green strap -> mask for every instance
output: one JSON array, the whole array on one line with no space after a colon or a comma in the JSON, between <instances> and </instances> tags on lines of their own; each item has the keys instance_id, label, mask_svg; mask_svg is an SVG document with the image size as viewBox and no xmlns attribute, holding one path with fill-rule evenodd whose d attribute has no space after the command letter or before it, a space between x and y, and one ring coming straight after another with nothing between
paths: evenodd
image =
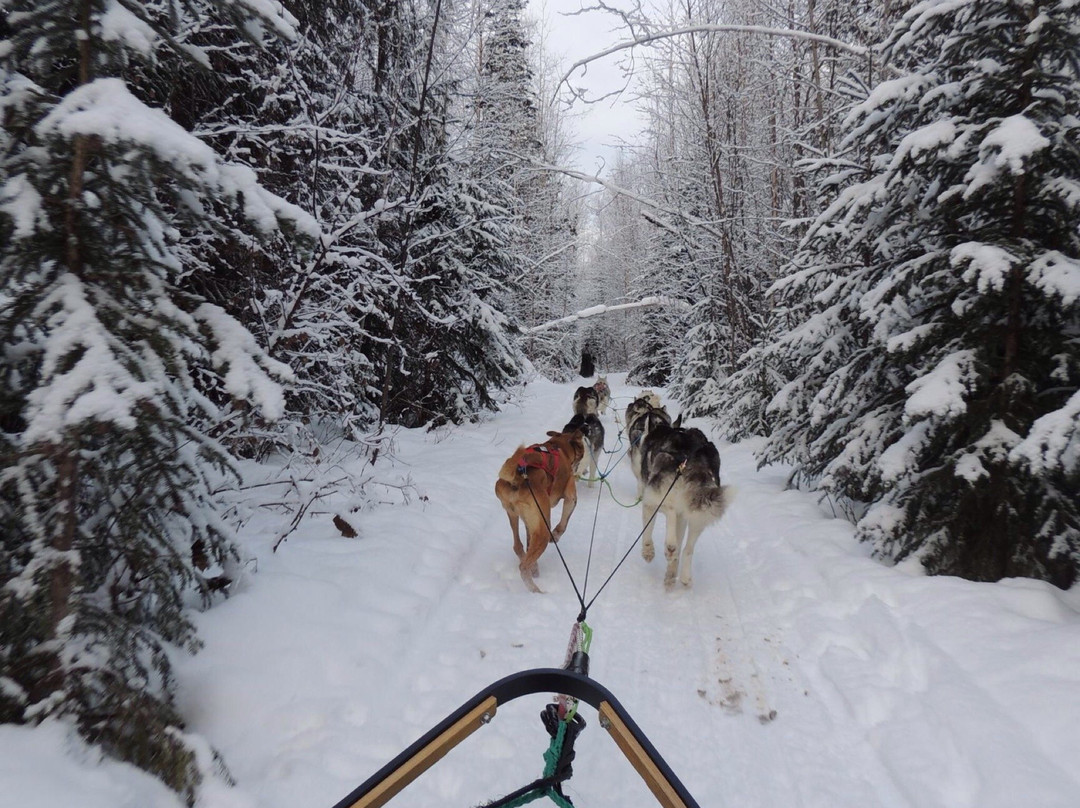
<instances>
[{"instance_id":1,"label":"green strap","mask_svg":"<svg viewBox=\"0 0 1080 808\"><path fill-rule=\"evenodd\" d=\"M505 803L504 808L516 808L527 804L546 795L561 808L575 808L571 802L557 792L553 786L535 788L512 801ZM561 720L556 734L552 739L548 749L543 756L545 761L544 778L552 777L561 754L567 724L565 720Z\"/></svg>"},{"instance_id":2,"label":"green strap","mask_svg":"<svg viewBox=\"0 0 1080 808\"><path fill-rule=\"evenodd\" d=\"M548 749L543 756L546 764L542 777L547 778L554 775L556 766L562 751L562 747L564 742L567 723L565 719L560 721L555 737L553 737Z\"/></svg>"},{"instance_id":3,"label":"green strap","mask_svg":"<svg viewBox=\"0 0 1080 808\"><path fill-rule=\"evenodd\" d=\"M568 800L560 795L553 789L548 789L547 796L561 808L576 808Z\"/></svg>"},{"instance_id":4,"label":"green strap","mask_svg":"<svg viewBox=\"0 0 1080 808\"><path fill-rule=\"evenodd\" d=\"M641 502L641 498L639 498L632 503L628 504L623 503L616 498L613 490L609 481L602 478L601 482L608 487L609 494L615 503L625 508L632 508L637 506Z\"/></svg>"},{"instance_id":5,"label":"green strap","mask_svg":"<svg viewBox=\"0 0 1080 808\"><path fill-rule=\"evenodd\" d=\"M593 634L592 628L582 619L581 623L583 639L581 643L581 649L584 653L588 654L590 651Z\"/></svg>"}]
</instances>

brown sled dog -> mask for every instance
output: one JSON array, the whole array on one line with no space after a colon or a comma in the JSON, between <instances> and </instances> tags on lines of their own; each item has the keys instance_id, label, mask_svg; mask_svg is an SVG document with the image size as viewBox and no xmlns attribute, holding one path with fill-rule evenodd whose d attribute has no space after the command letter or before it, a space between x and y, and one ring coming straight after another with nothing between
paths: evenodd
<instances>
[{"instance_id":1,"label":"brown sled dog","mask_svg":"<svg viewBox=\"0 0 1080 808\"><path fill-rule=\"evenodd\" d=\"M542 592L532 579L538 575L538 560L550 541L557 541L563 534L577 502L575 468L584 455L582 432L561 433L548 431L549 440L542 444L520 447L503 463L494 489L509 518L522 580L531 591ZM561 499L563 503L561 517L557 526L551 529L551 510ZM527 546L523 548L519 533L519 519L525 521Z\"/></svg>"}]
</instances>

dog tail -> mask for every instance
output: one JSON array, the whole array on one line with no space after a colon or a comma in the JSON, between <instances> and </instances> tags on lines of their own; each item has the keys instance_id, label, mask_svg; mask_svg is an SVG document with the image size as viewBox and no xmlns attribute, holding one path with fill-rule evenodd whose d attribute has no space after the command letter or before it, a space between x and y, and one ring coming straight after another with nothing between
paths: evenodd
<instances>
[{"instance_id":1,"label":"dog tail","mask_svg":"<svg viewBox=\"0 0 1080 808\"><path fill-rule=\"evenodd\" d=\"M711 486L701 491L695 498L693 505L695 509L708 512L713 520L719 520L735 497L736 490L733 485L715 487Z\"/></svg>"},{"instance_id":2,"label":"dog tail","mask_svg":"<svg viewBox=\"0 0 1080 808\"><path fill-rule=\"evenodd\" d=\"M514 453L515 454L506 460L500 469L499 474L499 479L506 482L516 489L521 482L522 478L518 471L518 451Z\"/></svg>"}]
</instances>

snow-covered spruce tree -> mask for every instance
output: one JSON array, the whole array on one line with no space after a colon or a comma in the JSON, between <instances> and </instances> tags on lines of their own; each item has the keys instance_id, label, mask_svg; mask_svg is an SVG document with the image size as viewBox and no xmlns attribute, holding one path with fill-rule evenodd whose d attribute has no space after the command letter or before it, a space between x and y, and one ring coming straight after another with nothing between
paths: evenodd
<instances>
[{"instance_id":1,"label":"snow-covered spruce tree","mask_svg":"<svg viewBox=\"0 0 1080 808\"><path fill-rule=\"evenodd\" d=\"M502 176L515 185L526 182L526 175L521 172L520 159L539 156L543 147L539 138L538 103L532 88L533 76L527 53L530 42L525 30L525 0L489 0L481 3L482 16L477 97L475 103L478 121L477 126L486 142L500 153L493 155L494 164Z\"/></svg>"},{"instance_id":2,"label":"snow-covered spruce tree","mask_svg":"<svg viewBox=\"0 0 1080 808\"><path fill-rule=\"evenodd\" d=\"M756 436L768 436L772 430L772 420L768 413L768 403L779 389L788 381L788 376L771 361L773 354L771 346L764 341L775 335L775 319L767 313L763 316L762 331L762 343L747 350L739 359L735 371L718 386L716 394L709 402L711 415L722 415L721 429L728 440L737 441Z\"/></svg>"},{"instance_id":3,"label":"snow-covered spruce tree","mask_svg":"<svg viewBox=\"0 0 1080 808\"><path fill-rule=\"evenodd\" d=\"M649 309L642 316L640 329L642 336L635 362L628 371L627 383L646 387L665 386L670 381L672 370L672 346L666 335L677 331L670 321L671 311L665 308Z\"/></svg>"},{"instance_id":4,"label":"snow-covered spruce tree","mask_svg":"<svg viewBox=\"0 0 1080 808\"><path fill-rule=\"evenodd\" d=\"M320 423L349 434L363 430L377 419L377 409L366 394L378 373L363 349L369 322L378 320L393 268L371 246L376 241L371 223L395 202L384 200L381 171L373 163L375 153L390 136L391 123L371 117L380 32L390 11L380 4L356 0L300 1L288 4L298 21L296 38L272 40L260 48L232 46L228 59L215 55L215 70L208 76L192 68L171 96L173 109L186 115L202 138L231 161L251 163L264 187L295 201L318 220L326 234L318 250L308 257L297 255L296 244L285 238L253 240L237 228L225 242L218 235L197 245L192 259L206 267L192 277L199 291L243 322L275 358L288 362L298 375L286 398L286 429L279 423L261 433L276 442L308 431L301 423ZM222 437L239 446L258 423L233 417ZM188 35L196 42L224 36L211 28Z\"/></svg>"},{"instance_id":5,"label":"snow-covered spruce tree","mask_svg":"<svg viewBox=\"0 0 1080 808\"><path fill-rule=\"evenodd\" d=\"M500 286L492 278L505 274L509 260L505 211L501 216L484 197L484 189L469 180L451 164L428 172L430 184L419 204L405 262L412 298L406 305L399 304L395 332L406 336L400 355L387 376L387 419L406 425L460 423L474 417L478 411L497 409L501 391L511 386L522 373L521 356L511 337L507 318L488 301Z\"/></svg>"},{"instance_id":6,"label":"snow-covered spruce tree","mask_svg":"<svg viewBox=\"0 0 1080 808\"><path fill-rule=\"evenodd\" d=\"M672 374L669 386L672 396L679 401L688 417L715 415L721 382L727 378L734 358L732 348L736 336L731 328L730 305L735 302L734 297L724 291L723 277L731 275L724 269L725 259L711 252L715 244L706 239L691 248L692 258L678 276L679 297L693 304L683 315L682 336L675 340ZM691 238L698 234L690 232Z\"/></svg>"},{"instance_id":7,"label":"snow-covered spruce tree","mask_svg":"<svg viewBox=\"0 0 1080 808\"><path fill-rule=\"evenodd\" d=\"M701 299L697 292L687 298L686 268L693 262L689 239L667 222L658 227L656 217L642 216L646 223L643 240L646 245L645 256L632 256L639 261L630 283L630 298L638 298L658 294L682 300ZM642 310L638 339L631 357L632 361L627 378L628 383L644 386L667 386L671 380L679 356L685 347L681 335L685 335L691 324L688 310L675 306L662 306Z\"/></svg>"},{"instance_id":8,"label":"snow-covered spruce tree","mask_svg":"<svg viewBox=\"0 0 1080 808\"><path fill-rule=\"evenodd\" d=\"M564 316L573 310L577 223L564 179L536 167L535 161L558 164L562 161L560 119L541 107L541 92L550 97L537 47L532 38L524 0L482 0L476 4L480 22L476 39L477 69L468 138L471 154L468 158L477 186L485 189L493 201L506 209L511 224L505 294L496 300L512 321L529 328ZM570 378L580 361L580 348L571 331L542 331L527 338L524 347L536 367L555 378Z\"/></svg>"},{"instance_id":9,"label":"snow-covered spruce tree","mask_svg":"<svg viewBox=\"0 0 1080 808\"><path fill-rule=\"evenodd\" d=\"M888 41L888 55L905 76L880 83L847 119L847 140L872 154L871 171L842 175L834 202L813 226L804 245L805 268L788 283L792 290L814 289L813 310L783 342L786 360L803 371L772 403L779 422L763 460L792 460L827 490L871 505L858 524L858 534L888 558L918 557L929 572L984 580L1027 575L1069 587L1080 566L1080 256L1080 18L1076 2L942 1L918 3L904 16Z\"/></svg>"},{"instance_id":10,"label":"snow-covered spruce tree","mask_svg":"<svg viewBox=\"0 0 1080 808\"><path fill-rule=\"evenodd\" d=\"M191 802L209 762L185 732L175 706L167 645L195 650L199 643L186 609L190 595L209 598L213 570L233 553L228 529L215 514L217 475L230 472L230 457L193 425L214 419L214 407L199 392L198 377L219 372L230 395L253 402L271 419L282 411L280 379L290 377L288 368L269 359L246 330L220 308L179 287L187 239L226 227L211 215L211 200L230 200L257 237L287 221L315 236L315 221L258 185L250 169L225 163L212 150L138 95L126 77L142 78L164 60L183 58L208 63L207 53L177 39L180 34L223 10L216 3L80 2L7 2L0 61L0 403L0 717L23 723L60 717L110 754L152 771ZM256 17L247 3L225 6L226 19L252 36L263 30L290 31L287 19Z\"/></svg>"},{"instance_id":11,"label":"snow-covered spruce tree","mask_svg":"<svg viewBox=\"0 0 1080 808\"><path fill-rule=\"evenodd\" d=\"M377 409L380 421L410 425L465 420L484 408L495 408L498 390L509 385L521 373L520 356L507 337L510 326L492 303L502 293L502 280L509 275L509 212L456 158L448 128L456 84L455 71L446 63L448 23L437 5L426 13L424 4L371 3L379 34L372 44L375 68L366 120L383 138L371 165L379 171L379 199L392 201L370 225L373 237L367 253L378 258L384 279L376 309L365 323L363 350L377 372L366 388L367 399Z\"/></svg>"}]
</instances>

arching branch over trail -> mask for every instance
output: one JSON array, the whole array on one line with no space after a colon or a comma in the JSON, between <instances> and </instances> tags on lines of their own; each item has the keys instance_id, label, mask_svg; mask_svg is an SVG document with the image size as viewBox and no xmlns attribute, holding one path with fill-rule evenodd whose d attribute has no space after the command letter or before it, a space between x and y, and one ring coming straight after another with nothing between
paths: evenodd
<instances>
[{"instance_id":1,"label":"arching branch over trail","mask_svg":"<svg viewBox=\"0 0 1080 808\"><path fill-rule=\"evenodd\" d=\"M665 39L696 33L716 32L725 33L755 33L767 36L795 38L823 44L860 56L870 53L870 49L820 34L794 29L773 28L761 26L726 24L696 24L683 27L644 34L618 43L603 51L585 57L577 61L566 71L556 86L556 91L569 80L574 71L580 68L587 68L588 64L618 52Z\"/></svg>"},{"instance_id":2,"label":"arching branch over trail","mask_svg":"<svg viewBox=\"0 0 1080 808\"><path fill-rule=\"evenodd\" d=\"M581 310L573 314L532 327L520 329L522 333L531 334L568 324L590 317L631 309L665 305L689 308L689 304L684 301L678 299L660 295L646 297L639 301L624 304L610 305L601 304Z\"/></svg>"}]
</instances>

